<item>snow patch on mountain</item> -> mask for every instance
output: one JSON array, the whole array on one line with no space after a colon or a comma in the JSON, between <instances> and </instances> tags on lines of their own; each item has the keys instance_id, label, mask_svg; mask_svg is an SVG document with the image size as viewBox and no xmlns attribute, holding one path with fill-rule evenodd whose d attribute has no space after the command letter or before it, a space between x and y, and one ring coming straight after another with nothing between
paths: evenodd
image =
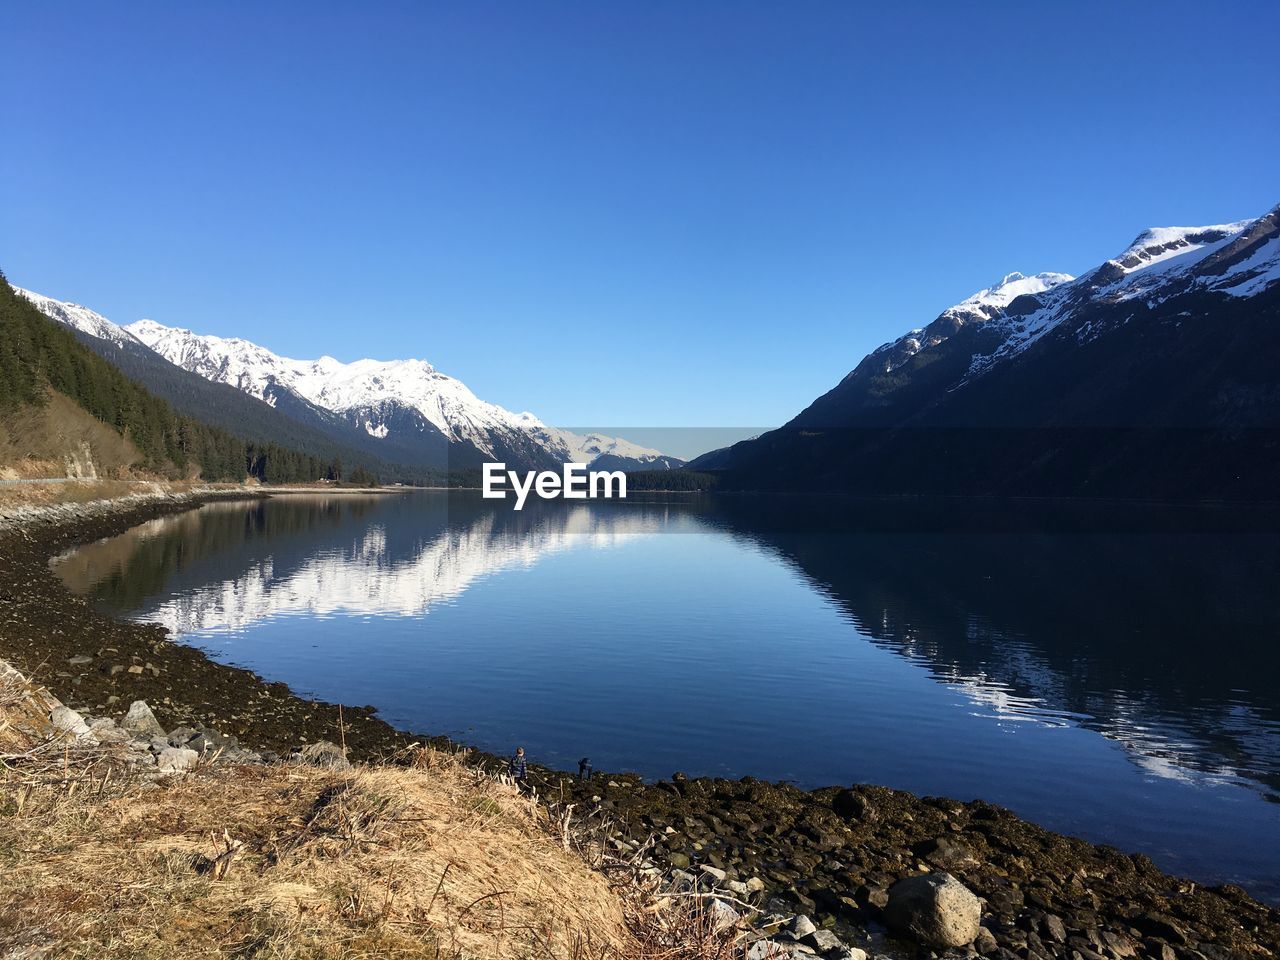
<instances>
[{"instance_id":1,"label":"snow patch on mountain","mask_svg":"<svg viewBox=\"0 0 1280 960\"><path fill-rule=\"evenodd\" d=\"M590 463L602 456L625 458L640 465L666 459L660 451L597 433L582 435L547 425L530 412L515 413L478 398L465 384L436 370L428 361L414 359L383 361L363 359L345 363L327 355L311 361L286 358L243 338L221 338L144 319L122 327L86 307L14 288L51 319L96 338L152 350L171 363L211 381L230 385L274 407L288 394L344 416L371 436L382 440L405 428L402 410L417 414L409 422L427 422L451 442L467 444L489 457L499 448L538 448L557 461Z\"/></svg>"},{"instance_id":2,"label":"snow patch on mountain","mask_svg":"<svg viewBox=\"0 0 1280 960\"><path fill-rule=\"evenodd\" d=\"M1003 311L992 320L1002 328L1004 338L995 352L973 356L967 380L983 373L995 364L1023 352L1059 326L1085 304L1142 301L1150 309L1170 298L1196 289L1251 297L1280 278L1280 241L1274 231L1261 237L1257 249L1241 263L1230 263L1218 270L1200 269L1228 252L1251 230L1278 216L1274 210L1268 217L1200 227L1162 227L1145 230L1123 253L1076 280L1064 283L1037 296L1038 308L1015 316ZM1078 332L1085 341L1099 335L1101 331L1090 328Z\"/></svg>"},{"instance_id":3,"label":"snow patch on mountain","mask_svg":"<svg viewBox=\"0 0 1280 960\"><path fill-rule=\"evenodd\" d=\"M991 309L1004 309L1019 296L1038 294L1062 284L1071 282L1074 278L1069 273L1043 272L1029 277L1017 272L1007 274L998 284L981 290L945 311L944 314L975 314L987 315Z\"/></svg>"},{"instance_id":4,"label":"snow patch on mountain","mask_svg":"<svg viewBox=\"0 0 1280 960\"><path fill-rule=\"evenodd\" d=\"M1064 273L1047 272L1029 276L1014 272L945 310L932 322L878 348L844 378L891 373L920 352L943 343L965 326L982 323L1000 334L1000 343L993 351L972 356L966 381L1031 347L1086 304L1138 300L1151 308L1171 297L1197 289L1241 297L1252 296L1280 280L1280 211L1279 207L1265 217L1209 226L1151 228L1143 232L1120 254L1078 278ZM1088 327L1077 332L1083 340L1099 335L1101 331Z\"/></svg>"},{"instance_id":5,"label":"snow patch on mountain","mask_svg":"<svg viewBox=\"0 0 1280 960\"><path fill-rule=\"evenodd\" d=\"M15 292L29 301L47 316L65 325L94 337L116 343L119 348L130 342L137 342L135 338L121 327L94 311L77 304L58 300L18 287L14 287Z\"/></svg>"},{"instance_id":6,"label":"snow patch on mountain","mask_svg":"<svg viewBox=\"0 0 1280 960\"><path fill-rule=\"evenodd\" d=\"M314 360L298 360L279 356L248 340L197 334L189 330L168 327L149 319L128 325L128 331L170 361L211 380L226 383L269 403L283 388L320 407L341 413L359 411L368 434L385 439L391 428L377 415L388 401L414 409L450 440L467 442L491 454L493 431L516 430L526 432L545 427L532 413L513 413L479 398L461 382L437 371L429 362L414 359L386 361L363 359L346 364L326 355Z\"/></svg>"},{"instance_id":7,"label":"snow patch on mountain","mask_svg":"<svg viewBox=\"0 0 1280 960\"><path fill-rule=\"evenodd\" d=\"M1119 256L1110 261L1129 274L1199 250L1202 257L1252 225L1256 221L1251 219L1227 224L1196 227L1157 227L1146 230ZM1187 264L1184 260L1179 268Z\"/></svg>"},{"instance_id":8,"label":"snow patch on mountain","mask_svg":"<svg viewBox=\"0 0 1280 960\"><path fill-rule=\"evenodd\" d=\"M1229 295L1239 297L1253 296L1272 284L1280 282L1280 241L1274 240L1259 249L1255 254L1239 265L1220 281L1214 284L1213 288Z\"/></svg>"},{"instance_id":9,"label":"snow patch on mountain","mask_svg":"<svg viewBox=\"0 0 1280 960\"><path fill-rule=\"evenodd\" d=\"M1029 276L1014 272L1006 275L997 283L981 290L943 311L937 319L927 327L913 329L897 340L881 346L872 355L881 361L883 372L888 373L905 363L922 349L942 343L958 329L970 323L987 321L995 316L1020 296L1038 294L1072 281L1073 277L1065 273L1044 272Z\"/></svg>"},{"instance_id":10,"label":"snow patch on mountain","mask_svg":"<svg viewBox=\"0 0 1280 960\"><path fill-rule=\"evenodd\" d=\"M499 442L514 437L533 442L561 462L591 462L602 455L611 454L647 462L662 456L660 452L617 438L593 434L583 436L547 425L530 412L515 413L478 398L465 384L436 370L429 362L416 359L385 361L365 359L344 363L326 355L313 361L285 358L247 340L196 334L189 330L169 327L149 319L129 325L127 330L166 359L208 379L226 383L267 402L275 403L281 390L289 391L318 406L354 418L370 436L385 438L393 433L386 417L400 407L416 411L450 441L468 443L487 456L494 456Z\"/></svg>"}]
</instances>

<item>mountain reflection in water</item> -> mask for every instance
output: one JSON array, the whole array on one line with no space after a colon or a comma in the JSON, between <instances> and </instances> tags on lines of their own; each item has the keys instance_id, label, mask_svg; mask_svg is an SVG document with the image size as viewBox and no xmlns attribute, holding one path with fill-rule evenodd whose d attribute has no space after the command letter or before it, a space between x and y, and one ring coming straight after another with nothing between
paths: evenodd
<instances>
[{"instance_id":1,"label":"mountain reflection in water","mask_svg":"<svg viewBox=\"0 0 1280 960\"><path fill-rule=\"evenodd\" d=\"M299 688L341 700L346 682L393 721L503 749L515 730L549 762L576 760L584 727L616 728L617 741L591 751L597 762L664 777L678 764L691 773L795 779L807 786L864 779L921 791L980 795L1053 826L1134 848L1206 877L1236 880L1274 900L1263 844L1280 850L1280 524L1272 511L899 502L733 497L532 505L519 513L469 493L434 492L368 497L323 495L209 505L82 548L55 562L69 587L126 616L161 622L177 636ZM1073 763L1094 788L1087 808L1073 810L1055 779L1070 780ZM1053 730L1103 738L1130 761L1130 774L1117 774L1096 741L1055 738ZM1140 826L1143 803L1168 820ZM516 578L554 557L563 559L534 577ZM993 739L995 731L1023 731L1021 740ZM901 665L873 659L868 643ZM966 704L964 723L953 720L955 703Z\"/></svg>"}]
</instances>

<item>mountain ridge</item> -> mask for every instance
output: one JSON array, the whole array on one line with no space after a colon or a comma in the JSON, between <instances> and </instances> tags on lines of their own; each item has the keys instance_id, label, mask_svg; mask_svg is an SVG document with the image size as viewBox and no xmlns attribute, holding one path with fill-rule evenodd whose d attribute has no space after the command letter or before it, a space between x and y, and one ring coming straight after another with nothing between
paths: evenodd
<instances>
[{"instance_id":1,"label":"mountain ridge","mask_svg":"<svg viewBox=\"0 0 1280 960\"><path fill-rule=\"evenodd\" d=\"M1258 497L1280 474L1280 386L1266 357L1280 354L1280 207L1257 218L1203 227L1156 228L1142 232L1120 254L1075 278L1042 274L1058 281L992 304L989 288L944 311L930 324L873 350L833 387L777 430L691 461L694 470L719 470L728 488L811 488L865 492L1056 496Z\"/></svg>"},{"instance_id":2,"label":"mountain ridge","mask_svg":"<svg viewBox=\"0 0 1280 960\"><path fill-rule=\"evenodd\" d=\"M567 461L589 464L606 457L609 469L670 469L684 462L620 438L595 433L582 435L545 424L530 412L514 413L477 397L466 385L421 359L382 361L366 359L345 363L328 356L306 361L283 357L247 339L215 337L145 319L123 327L85 307L19 288L19 292L50 317L94 339L127 350L145 349L173 366L213 384L225 385L310 426L340 434L338 440L361 447L389 461L452 469L474 469L486 460L501 460L528 467L554 468ZM363 442L333 424L333 420L366 437Z\"/></svg>"}]
</instances>

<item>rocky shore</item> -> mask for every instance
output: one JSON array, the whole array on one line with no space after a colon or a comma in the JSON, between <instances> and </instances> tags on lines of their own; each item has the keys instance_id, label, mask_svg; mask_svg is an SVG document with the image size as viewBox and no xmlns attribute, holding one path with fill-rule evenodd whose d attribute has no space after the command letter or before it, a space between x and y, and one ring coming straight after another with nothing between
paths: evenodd
<instances>
[{"instance_id":1,"label":"rocky shore","mask_svg":"<svg viewBox=\"0 0 1280 960\"><path fill-rule=\"evenodd\" d=\"M860 952L939 955L1187 960L1276 956L1280 949L1280 912L1232 886L1206 888L1162 873L1147 858L1051 833L991 804L919 797L877 786L848 786L808 792L783 784L684 778L648 783L635 776L600 774L587 783L560 772L534 768L535 785L548 804L605 833L618 850L692 894L714 888L723 911L759 910L746 956L858 957ZM351 759L375 761L390 757L421 738L393 729L375 716L373 708L308 701L249 672L213 663L197 650L170 642L161 627L110 620L62 588L47 561L78 543L113 535L151 518L189 508L212 493L112 505L77 505L29 514L0 529L0 656L58 695L77 714L63 721L138 741L139 763L178 765L212 748L242 762L269 762L326 741L343 742ZM144 745L131 726L146 725L145 709L156 726ZM498 759L476 752L473 762L496 769Z\"/></svg>"}]
</instances>

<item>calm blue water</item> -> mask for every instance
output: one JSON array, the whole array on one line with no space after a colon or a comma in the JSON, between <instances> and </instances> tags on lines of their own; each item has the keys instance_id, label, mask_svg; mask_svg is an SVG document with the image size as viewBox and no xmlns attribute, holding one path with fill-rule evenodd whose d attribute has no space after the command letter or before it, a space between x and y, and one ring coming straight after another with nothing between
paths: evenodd
<instances>
[{"instance_id":1,"label":"calm blue water","mask_svg":"<svg viewBox=\"0 0 1280 960\"><path fill-rule=\"evenodd\" d=\"M1057 830L1147 853L1163 867L1209 882L1230 880L1273 902L1280 892L1280 524L1228 512L889 504L715 498L533 505L520 514L470 493L417 492L377 497L312 496L208 506L81 549L57 565L68 585L123 615L162 622L182 641L325 700L374 705L393 724L506 753L518 742L539 762L570 769L585 754L601 769L792 780L803 786L869 782L964 799L983 797Z\"/></svg>"}]
</instances>

